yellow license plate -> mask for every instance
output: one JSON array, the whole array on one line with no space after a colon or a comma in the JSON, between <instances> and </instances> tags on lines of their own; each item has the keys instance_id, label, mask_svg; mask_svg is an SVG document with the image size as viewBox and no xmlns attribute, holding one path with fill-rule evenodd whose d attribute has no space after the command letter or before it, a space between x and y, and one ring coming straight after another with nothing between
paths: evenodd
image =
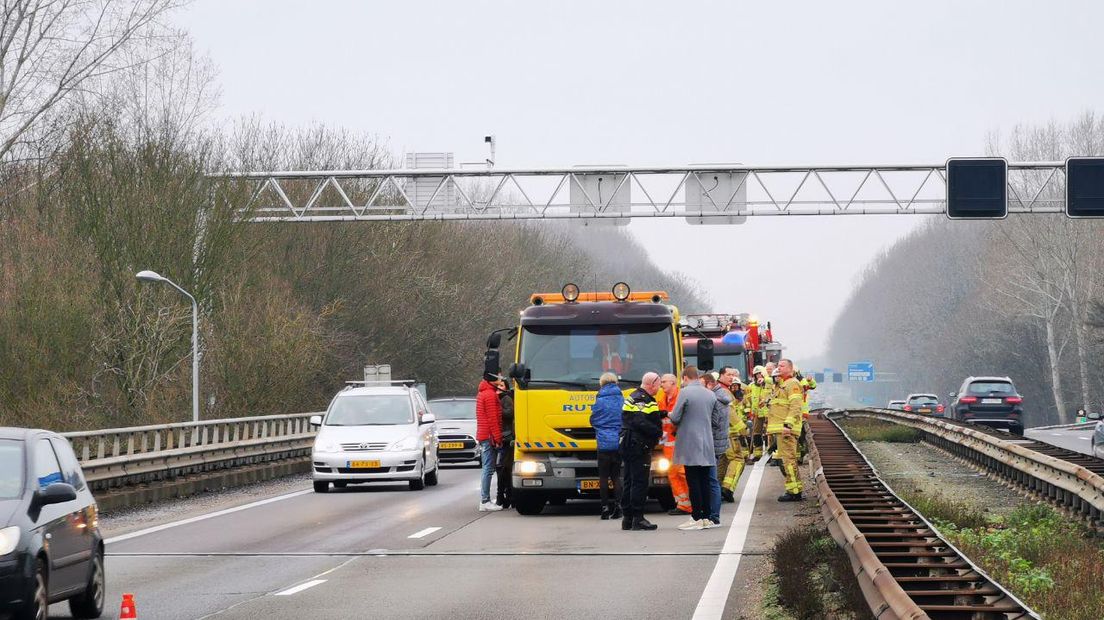
<instances>
[{"instance_id":1,"label":"yellow license plate","mask_svg":"<svg viewBox=\"0 0 1104 620\"><path fill-rule=\"evenodd\" d=\"M600 481L596 479L584 479L579 482L579 488L581 491L596 490L600 490ZM609 487L612 488L612 478L609 483Z\"/></svg>"},{"instance_id":2,"label":"yellow license plate","mask_svg":"<svg viewBox=\"0 0 1104 620\"><path fill-rule=\"evenodd\" d=\"M378 468L381 466L381 462L378 460L359 460L355 461L349 461L349 468Z\"/></svg>"},{"instance_id":3,"label":"yellow license plate","mask_svg":"<svg viewBox=\"0 0 1104 620\"><path fill-rule=\"evenodd\" d=\"M932 410L929 408L922 408L918 410L920 411L918 412L925 413L930 413Z\"/></svg>"},{"instance_id":4,"label":"yellow license plate","mask_svg":"<svg viewBox=\"0 0 1104 620\"><path fill-rule=\"evenodd\" d=\"M458 450L464 448L464 442L441 442L439 445L440 449L447 450Z\"/></svg>"}]
</instances>

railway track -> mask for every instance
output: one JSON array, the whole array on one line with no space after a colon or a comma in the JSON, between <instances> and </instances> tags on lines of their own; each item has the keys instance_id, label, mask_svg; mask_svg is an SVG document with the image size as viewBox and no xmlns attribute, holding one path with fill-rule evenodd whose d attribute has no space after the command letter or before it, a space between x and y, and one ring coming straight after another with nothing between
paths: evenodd
<instances>
[{"instance_id":1,"label":"railway track","mask_svg":"<svg viewBox=\"0 0 1104 620\"><path fill-rule=\"evenodd\" d=\"M812 437L810 454L816 474L821 509L833 536L849 554L871 609L879 620L898 618L945 620L1011 620L1039 617L941 537L932 525L894 494L835 422L823 416L815 416L808 421Z\"/></svg>"}]
</instances>

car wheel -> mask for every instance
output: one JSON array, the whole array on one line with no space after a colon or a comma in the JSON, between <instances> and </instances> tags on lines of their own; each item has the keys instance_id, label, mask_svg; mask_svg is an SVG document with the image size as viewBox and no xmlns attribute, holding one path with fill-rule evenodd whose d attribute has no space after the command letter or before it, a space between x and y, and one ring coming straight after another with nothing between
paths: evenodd
<instances>
[{"instance_id":1,"label":"car wheel","mask_svg":"<svg viewBox=\"0 0 1104 620\"><path fill-rule=\"evenodd\" d=\"M426 474L425 479L425 484L428 486L437 486L439 481L438 475L439 473L439 464L433 471Z\"/></svg>"},{"instance_id":2,"label":"car wheel","mask_svg":"<svg viewBox=\"0 0 1104 620\"><path fill-rule=\"evenodd\" d=\"M88 583L84 592L68 600L71 614L74 618L98 618L102 615L105 597L105 576L102 550L97 550L92 559Z\"/></svg>"},{"instance_id":3,"label":"car wheel","mask_svg":"<svg viewBox=\"0 0 1104 620\"><path fill-rule=\"evenodd\" d=\"M22 609L18 610L14 617L18 620L46 620L48 616L48 579L44 562L41 558L35 561L35 578L33 582L33 591L29 595Z\"/></svg>"},{"instance_id":4,"label":"car wheel","mask_svg":"<svg viewBox=\"0 0 1104 620\"><path fill-rule=\"evenodd\" d=\"M328 492L329 488L329 482L323 481L314 481L313 486L314 492L319 493L324 493Z\"/></svg>"},{"instance_id":5,"label":"car wheel","mask_svg":"<svg viewBox=\"0 0 1104 620\"><path fill-rule=\"evenodd\" d=\"M421 471L419 478L409 481L409 489L412 491L419 491L424 489L426 484L426 477L425 468L426 466L424 458L423 461Z\"/></svg>"},{"instance_id":6,"label":"car wheel","mask_svg":"<svg viewBox=\"0 0 1104 620\"><path fill-rule=\"evenodd\" d=\"M512 500L518 513L522 515L538 515L543 511L547 498L541 493L530 492L526 493L519 493L515 488Z\"/></svg>"}]
</instances>

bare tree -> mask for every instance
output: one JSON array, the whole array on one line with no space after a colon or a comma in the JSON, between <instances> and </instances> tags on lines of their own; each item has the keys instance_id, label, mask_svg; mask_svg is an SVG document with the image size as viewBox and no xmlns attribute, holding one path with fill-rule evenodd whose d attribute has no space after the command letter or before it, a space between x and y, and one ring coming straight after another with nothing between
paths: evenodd
<instances>
[{"instance_id":1,"label":"bare tree","mask_svg":"<svg viewBox=\"0 0 1104 620\"><path fill-rule=\"evenodd\" d=\"M91 82L156 57L167 42L170 50L181 34L170 29L161 21L167 12L183 4L185 0L3 0L0 5L3 14L0 23L0 161L9 160L34 132L36 125L43 122L73 95L88 87ZM146 54L133 54L138 47L146 47Z\"/></svg>"}]
</instances>

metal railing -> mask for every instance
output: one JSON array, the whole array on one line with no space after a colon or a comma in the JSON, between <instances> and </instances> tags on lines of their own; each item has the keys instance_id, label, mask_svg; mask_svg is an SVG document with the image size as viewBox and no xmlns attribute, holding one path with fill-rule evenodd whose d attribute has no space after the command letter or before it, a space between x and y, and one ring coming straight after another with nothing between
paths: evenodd
<instances>
[{"instance_id":1,"label":"metal railing","mask_svg":"<svg viewBox=\"0 0 1104 620\"><path fill-rule=\"evenodd\" d=\"M1083 516L1092 526L1100 527L1104 518L1104 461L1055 448L1037 441L1010 436L1006 438L991 430L897 411L874 409L855 409L828 413L829 417L839 415L880 419L916 429L924 433L926 441L977 467L991 472L1075 514Z\"/></svg>"},{"instance_id":2,"label":"metal railing","mask_svg":"<svg viewBox=\"0 0 1104 620\"><path fill-rule=\"evenodd\" d=\"M95 490L135 483L150 482L184 475L309 455L315 432L309 424L310 413L249 417L65 433L82 465L87 480Z\"/></svg>"}]
</instances>

